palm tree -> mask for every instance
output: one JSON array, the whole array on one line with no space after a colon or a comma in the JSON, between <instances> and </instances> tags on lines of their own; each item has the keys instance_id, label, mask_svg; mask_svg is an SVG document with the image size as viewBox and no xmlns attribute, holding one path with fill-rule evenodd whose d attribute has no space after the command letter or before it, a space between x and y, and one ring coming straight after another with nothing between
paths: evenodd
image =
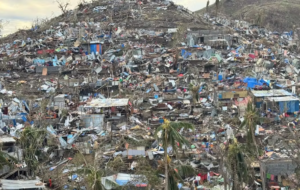
<instances>
[{"instance_id":1,"label":"palm tree","mask_svg":"<svg viewBox=\"0 0 300 190\"><path fill-rule=\"evenodd\" d=\"M234 138L232 142L229 145L227 153L227 163L229 166L230 171L231 169L231 176L233 180L233 188L231 189L236 190L241 189L240 186L242 182L247 182L248 178L248 170L246 162L244 160L244 156L243 152L236 139Z\"/></svg>"},{"instance_id":2,"label":"palm tree","mask_svg":"<svg viewBox=\"0 0 300 190\"><path fill-rule=\"evenodd\" d=\"M46 135L46 131L44 130L37 129L30 127L26 127L20 134L20 138L19 140L20 144L24 151L24 160L28 167L30 172L32 172L33 176L35 175L35 171L37 168L39 164L39 162L36 155L40 155L40 150L43 146L43 143L45 139Z\"/></svg>"},{"instance_id":3,"label":"palm tree","mask_svg":"<svg viewBox=\"0 0 300 190\"><path fill-rule=\"evenodd\" d=\"M188 140L179 133L178 131L183 128L186 129L190 129L194 130L194 126L193 125L189 123L179 122L170 122L169 120L165 119L163 124L156 129L155 136L158 137L162 141L162 145L164 150L164 157L165 181L165 190L173 190L170 187L174 185L173 182L175 181L170 181L169 178L169 163L167 149L170 145L175 153L176 155L177 151L177 143L179 143L179 147L180 147L184 144L189 144Z\"/></svg>"},{"instance_id":4,"label":"palm tree","mask_svg":"<svg viewBox=\"0 0 300 190\"><path fill-rule=\"evenodd\" d=\"M208 12L208 8L209 8L210 1L208 0L206 6L206 12Z\"/></svg>"},{"instance_id":5,"label":"palm tree","mask_svg":"<svg viewBox=\"0 0 300 190\"><path fill-rule=\"evenodd\" d=\"M169 190L179 190L178 187L178 182L183 182L183 178L190 177L195 175L195 171L193 167L189 165L183 165L181 164L177 165L172 163L170 158L168 156L167 166L168 164L168 180L166 177L166 184L168 181L168 186ZM164 171L166 166L164 165L166 164L160 164L158 167L158 171Z\"/></svg>"},{"instance_id":6,"label":"palm tree","mask_svg":"<svg viewBox=\"0 0 300 190\"><path fill-rule=\"evenodd\" d=\"M255 147L257 152L257 156L259 156L258 148L256 143L255 134L256 125L263 119L261 118L260 118L257 110L253 105L251 101L249 102L248 102L245 115L244 116L244 120L241 125L241 127L247 127L247 140L248 144L253 144Z\"/></svg>"}]
</instances>

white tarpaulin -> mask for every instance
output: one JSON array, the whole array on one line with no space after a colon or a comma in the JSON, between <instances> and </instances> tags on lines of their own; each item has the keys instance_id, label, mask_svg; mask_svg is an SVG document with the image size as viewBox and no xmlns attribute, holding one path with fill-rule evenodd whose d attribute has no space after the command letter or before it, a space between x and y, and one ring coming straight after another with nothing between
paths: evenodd
<instances>
[{"instance_id":1,"label":"white tarpaulin","mask_svg":"<svg viewBox=\"0 0 300 190\"><path fill-rule=\"evenodd\" d=\"M40 180L5 180L1 179L2 189L5 190L13 190L24 189L28 189L45 188L44 182L43 184Z\"/></svg>"}]
</instances>

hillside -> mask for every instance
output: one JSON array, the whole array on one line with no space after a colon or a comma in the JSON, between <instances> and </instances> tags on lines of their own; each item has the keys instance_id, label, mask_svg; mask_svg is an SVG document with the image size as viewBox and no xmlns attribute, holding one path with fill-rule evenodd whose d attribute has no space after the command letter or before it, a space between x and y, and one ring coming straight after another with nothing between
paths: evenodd
<instances>
[{"instance_id":1,"label":"hillside","mask_svg":"<svg viewBox=\"0 0 300 190\"><path fill-rule=\"evenodd\" d=\"M176 27L184 24L189 23L189 28L204 29L211 27L207 24L202 22L201 18L193 16L192 12L189 11L180 6L172 4L164 11L164 5L154 3L142 4L140 7L136 4L119 4L113 5L106 1L94 1L93 3L85 4L79 4L77 8L59 16L49 19L48 18L42 19L38 19L32 23L38 26L37 31L27 30L20 30L14 33L0 39L0 43L7 42L17 39L38 38L45 31L51 29L51 26L57 26L61 22L68 23L75 26L79 22L102 22L119 24L128 29L145 29L149 28L162 29ZM95 7L102 7L108 7L103 10L95 10Z\"/></svg>"},{"instance_id":2,"label":"hillside","mask_svg":"<svg viewBox=\"0 0 300 190\"><path fill-rule=\"evenodd\" d=\"M293 26L300 27L300 21L298 17L300 9L300 1L298 0L241 0L237 1L233 0L226 0L220 2L219 13L223 14L231 18L236 19L240 19L255 23L255 24L259 24L268 28L275 30L281 31L292 30ZM215 14L216 12L216 6L212 4L209 8L209 12ZM204 13L206 10L206 8L198 11L200 13Z\"/></svg>"}]
</instances>

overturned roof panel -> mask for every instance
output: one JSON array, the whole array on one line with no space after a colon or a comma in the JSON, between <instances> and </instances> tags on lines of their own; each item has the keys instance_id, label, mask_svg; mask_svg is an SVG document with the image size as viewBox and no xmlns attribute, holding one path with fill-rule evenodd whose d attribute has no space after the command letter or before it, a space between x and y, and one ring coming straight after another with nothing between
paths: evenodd
<instances>
[{"instance_id":1,"label":"overturned roof panel","mask_svg":"<svg viewBox=\"0 0 300 190\"><path fill-rule=\"evenodd\" d=\"M90 103L89 101L85 107L101 107L99 108L106 107L110 107L123 106L127 106L128 104L129 99L93 99Z\"/></svg>"}]
</instances>

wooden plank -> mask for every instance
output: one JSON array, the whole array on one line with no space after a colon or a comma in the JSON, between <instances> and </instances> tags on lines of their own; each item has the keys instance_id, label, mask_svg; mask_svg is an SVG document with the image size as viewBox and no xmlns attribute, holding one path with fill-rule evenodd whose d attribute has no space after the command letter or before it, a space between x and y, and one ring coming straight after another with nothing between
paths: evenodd
<instances>
[{"instance_id":1,"label":"wooden plank","mask_svg":"<svg viewBox=\"0 0 300 190\"><path fill-rule=\"evenodd\" d=\"M45 76L47 75L47 68L43 68L42 75Z\"/></svg>"}]
</instances>

